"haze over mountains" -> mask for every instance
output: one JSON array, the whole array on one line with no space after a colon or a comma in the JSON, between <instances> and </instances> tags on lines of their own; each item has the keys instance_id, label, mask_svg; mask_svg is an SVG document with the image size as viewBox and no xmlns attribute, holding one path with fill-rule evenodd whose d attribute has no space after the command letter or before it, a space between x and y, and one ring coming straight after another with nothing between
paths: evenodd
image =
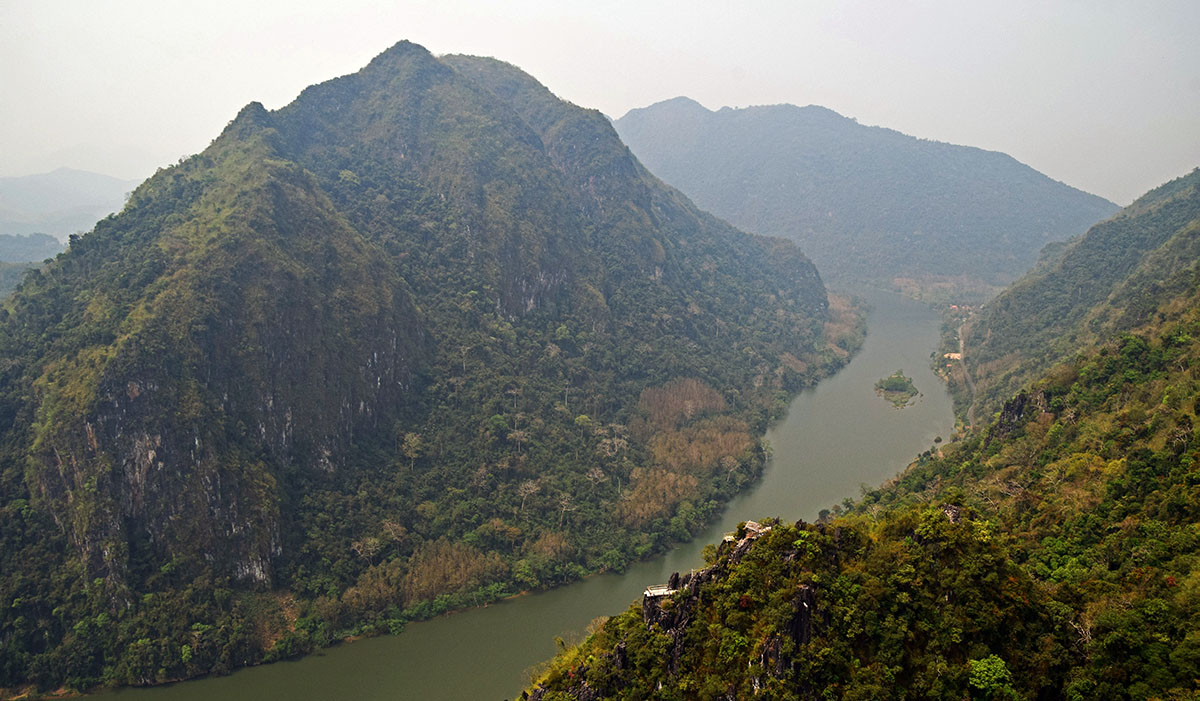
<instances>
[{"instance_id":1,"label":"haze over mountains","mask_svg":"<svg viewBox=\"0 0 1200 701\"><path fill-rule=\"evenodd\" d=\"M1126 209L1051 180L1002 154L916 139L813 107L774 106L712 112L683 97L630 113L616 122L562 100L520 69L492 58L444 56L401 41L355 73L312 86L279 110L248 103L206 149L142 182L122 208L47 262L51 237L0 238L0 698L168 682L306 654L337 641L402 630L408 622L625 567L693 535L762 474L771 450L760 437L793 396L847 362L864 337L859 311L823 284L890 286L926 300L990 300L962 329L978 425L930 446L896 479L824 511L815 525L762 513L704 554L705 567L672 578L545 666L529 695L536 700L613 698L1191 698L1200 681L1200 169L1155 189ZM10 185L22 218L59 217L68 197L112 186L83 173L60 171ZM10 297L1 287L25 266L31 269ZM26 261L5 267L5 245ZM850 430L877 430L856 415ZM832 469L856 469L839 453Z\"/></svg>"},{"instance_id":2,"label":"haze over mountains","mask_svg":"<svg viewBox=\"0 0 1200 701\"><path fill-rule=\"evenodd\" d=\"M50 234L64 241L69 234L89 231L100 218L121 209L127 196L141 182L136 180L123 180L102 174L67 168L60 168L47 173L16 177L0 177L0 234L25 235L36 233Z\"/></svg>"},{"instance_id":3,"label":"haze over mountains","mask_svg":"<svg viewBox=\"0 0 1200 701\"><path fill-rule=\"evenodd\" d=\"M57 239L46 234L13 235L0 234L0 299L10 293L16 286L27 269L36 265L45 259L53 257L63 250L63 244Z\"/></svg>"},{"instance_id":4,"label":"haze over mountains","mask_svg":"<svg viewBox=\"0 0 1200 701\"><path fill-rule=\"evenodd\" d=\"M787 396L842 361L854 347L855 319L829 301L814 267L792 243L746 234L703 212L644 170L601 114L561 102L531 77L494 59L437 57L402 41L356 73L311 87L280 111L248 104L204 152L159 172L136 189L124 210L73 242L68 252L30 276L0 310L1 591L0 687L154 683L306 652L347 635L396 629L408 620L615 568L691 533L763 467L759 435Z\"/></svg>"},{"instance_id":5,"label":"haze over mountains","mask_svg":"<svg viewBox=\"0 0 1200 701\"><path fill-rule=\"evenodd\" d=\"M1052 180L1004 154L910 137L890 129L864 126L823 107L780 105L711 111L684 96L629 112L614 122L619 134L651 171L691 197L698 205L751 232L789 238L811 257L825 280L841 284L869 283L896 286L916 296L935 296L940 289L983 299L1030 268L1044 244L1073 236L1119 209L1115 204Z\"/></svg>"}]
</instances>

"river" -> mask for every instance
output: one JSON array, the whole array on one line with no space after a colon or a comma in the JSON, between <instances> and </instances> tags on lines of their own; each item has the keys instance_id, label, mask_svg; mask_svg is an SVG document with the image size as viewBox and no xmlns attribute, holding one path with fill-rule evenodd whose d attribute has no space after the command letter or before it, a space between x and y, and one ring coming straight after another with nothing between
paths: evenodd
<instances>
[{"instance_id":1,"label":"river","mask_svg":"<svg viewBox=\"0 0 1200 701\"><path fill-rule=\"evenodd\" d=\"M928 307L892 294L874 291L864 295L872 306L864 347L844 369L794 398L786 417L768 431L767 438L774 452L760 483L731 502L720 520L696 539L654 559L632 565L622 574L596 575L575 584L409 625L401 635L380 637L337 646L302 659L242 670L230 675L146 689L127 689L110 694L126 701L197 701L201 699L500 699L518 696L528 678L528 669L556 654L555 636L577 640L594 617L617 613L639 598L646 585L665 583L671 573L700 566L703 545L717 541L740 521L775 516L788 520L815 520L818 511L859 493L860 484L875 485L897 474L918 453L928 449L938 435L947 438L953 433L952 403L940 380L929 369L930 354L939 346L939 319ZM874 382L902 368L922 394L913 405L899 410L873 392Z\"/></svg>"}]
</instances>

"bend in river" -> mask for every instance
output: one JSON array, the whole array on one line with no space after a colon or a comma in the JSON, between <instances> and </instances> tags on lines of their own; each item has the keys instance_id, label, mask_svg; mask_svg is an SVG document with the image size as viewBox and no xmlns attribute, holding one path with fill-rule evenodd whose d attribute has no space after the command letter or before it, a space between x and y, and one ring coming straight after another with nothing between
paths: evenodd
<instances>
[{"instance_id":1,"label":"bend in river","mask_svg":"<svg viewBox=\"0 0 1200 701\"><path fill-rule=\"evenodd\" d=\"M235 674L146 689L128 689L113 693L124 701L187 701L203 699L330 698L385 699L499 699L518 695L528 678L526 670L556 654L555 637L578 638L593 618L618 613L638 598L646 586L665 582L671 573L702 566L701 550L744 520L776 516L784 520L815 519L819 511L858 493L861 484L876 485L901 471L917 453L929 448L937 436L949 437L953 431L952 403L940 380L929 370L930 355L939 345L939 320L930 308L891 293L863 293L872 306L864 347L846 368L795 398L786 417L767 433L774 455L758 485L731 502L720 521L692 541L654 559L632 565L625 573L598 575L564 587L409 625L401 635L380 637L331 648L302 659L243 670ZM902 367L922 394L914 405L898 410L874 392L875 382Z\"/></svg>"}]
</instances>

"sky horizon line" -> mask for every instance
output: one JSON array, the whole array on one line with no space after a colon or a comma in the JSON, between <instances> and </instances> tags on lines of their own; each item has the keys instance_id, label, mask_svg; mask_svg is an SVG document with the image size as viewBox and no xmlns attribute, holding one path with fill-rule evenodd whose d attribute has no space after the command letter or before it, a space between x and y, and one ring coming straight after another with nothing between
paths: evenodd
<instances>
[{"instance_id":1,"label":"sky horizon line","mask_svg":"<svg viewBox=\"0 0 1200 701\"><path fill-rule=\"evenodd\" d=\"M705 105L740 107L776 104L820 105L869 126L885 127L914 137L1004 153L1049 177L1122 205L1200 164L1200 46L1189 30L1200 25L1200 4L1183 0L1150 0L1135 7L1113 1L984 0L966 5L948 0L912 3L752 0L735 10L704 5L681 10L667 2L618 0L602 5L520 0L498 7L482 2L346 0L335 5L317 0L268 0L250 5L224 0L194 6L141 0L123 0L100 7L70 0L15 0L0 7L0 87L8 98L0 114L0 176L71 166L126 179L144 177L206 147L243 105L256 100L274 110L290 102L307 86L356 71L396 42L407 38L438 55L457 53L496 57L530 73L559 97L617 118L629 111L683 94Z\"/></svg>"}]
</instances>

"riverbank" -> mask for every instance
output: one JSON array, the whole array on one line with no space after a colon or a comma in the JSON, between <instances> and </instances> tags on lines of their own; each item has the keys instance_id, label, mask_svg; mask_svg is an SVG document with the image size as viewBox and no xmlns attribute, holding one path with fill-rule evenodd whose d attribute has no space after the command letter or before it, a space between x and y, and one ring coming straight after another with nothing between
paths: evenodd
<instances>
[{"instance_id":1,"label":"riverbank","mask_svg":"<svg viewBox=\"0 0 1200 701\"><path fill-rule=\"evenodd\" d=\"M794 398L786 415L766 433L773 455L757 485L735 498L713 524L693 540L653 559L632 564L625 572L596 575L553 590L503 600L490 605L408 625L402 633L329 648L302 659L242 670L226 677L202 679L164 687L122 690L111 694L124 700L193 701L212 698L250 699L284 697L302 700L337 697L368 699L496 699L518 695L528 679L527 670L556 654L555 638L579 639L594 618L620 612L649 585L666 582L671 573L702 566L702 549L745 520L769 517L816 519L822 509L836 509L843 498L857 495L861 484L876 485L896 475L917 454L930 448L936 436L949 435L953 425L949 396L928 366L929 354L938 348L940 320L930 308L894 294L870 292L863 295L871 307L867 335L861 349L845 368ZM874 382L898 367L910 368L915 383L927 389L921 403L899 412L874 395Z\"/></svg>"}]
</instances>

